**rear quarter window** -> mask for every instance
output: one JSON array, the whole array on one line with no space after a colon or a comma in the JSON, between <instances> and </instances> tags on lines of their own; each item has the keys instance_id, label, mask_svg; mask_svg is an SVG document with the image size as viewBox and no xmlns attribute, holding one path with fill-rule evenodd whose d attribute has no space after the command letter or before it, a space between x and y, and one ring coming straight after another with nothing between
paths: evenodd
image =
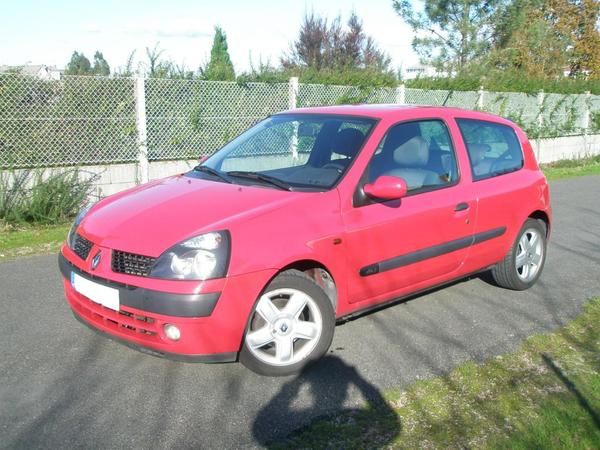
<instances>
[{"instance_id":1,"label":"rear quarter window","mask_svg":"<svg viewBox=\"0 0 600 450\"><path fill-rule=\"evenodd\" d=\"M468 153L473 179L480 180L498 176L518 170L523 167L523 155L521 146L515 131L509 126L497 123L473 119L456 119Z\"/></svg>"}]
</instances>

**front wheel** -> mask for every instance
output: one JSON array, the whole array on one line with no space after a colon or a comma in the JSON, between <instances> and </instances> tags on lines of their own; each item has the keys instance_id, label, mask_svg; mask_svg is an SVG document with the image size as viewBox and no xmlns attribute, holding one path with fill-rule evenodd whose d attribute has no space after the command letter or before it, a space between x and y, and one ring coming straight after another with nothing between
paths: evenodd
<instances>
[{"instance_id":1,"label":"front wheel","mask_svg":"<svg viewBox=\"0 0 600 450\"><path fill-rule=\"evenodd\" d=\"M519 233L515 242L506 257L492 269L492 274L497 284L502 287L515 290L524 290L533 286L541 274L545 262L547 245L546 238L546 224L542 221L530 218L524 224Z\"/></svg>"},{"instance_id":2,"label":"front wheel","mask_svg":"<svg viewBox=\"0 0 600 450\"><path fill-rule=\"evenodd\" d=\"M240 360L247 368L262 375L275 376L289 375L297 372L326 353L332 341L335 324L335 315L330 301L324 290L310 278L301 272L292 270L280 274L272 281L257 301L246 330L244 342L240 355Z\"/></svg>"}]
</instances>

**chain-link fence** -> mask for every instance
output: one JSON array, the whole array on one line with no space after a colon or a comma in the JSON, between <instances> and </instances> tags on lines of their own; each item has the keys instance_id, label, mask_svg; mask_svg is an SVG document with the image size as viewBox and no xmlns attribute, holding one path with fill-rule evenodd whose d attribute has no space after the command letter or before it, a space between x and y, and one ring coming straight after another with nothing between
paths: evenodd
<instances>
[{"instance_id":1,"label":"chain-link fence","mask_svg":"<svg viewBox=\"0 0 600 450\"><path fill-rule=\"evenodd\" d=\"M248 83L163 79L80 77L66 76L62 79L50 81L14 74L0 74L0 169L105 164L125 162L189 159L212 153L229 140L267 115L293 107L356 103L396 103L455 106L488 111L511 118L538 136L580 134L592 130L596 124L590 117L600 117L600 96L576 95L507 93L480 91L425 90L406 88L370 88L300 84L294 78L288 83Z\"/></svg>"},{"instance_id":2,"label":"chain-link fence","mask_svg":"<svg viewBox=\"0 0 600 450\"><path fill-rule=\"evenodd\" d=\"M12 75L0 75L0 168L27 167L40 167L60 165L75 165L84 163L128 161L135 160L137 153L137 137L134 92L134 79L120 79L67 77L58 81L46 81L31 77Z\"/></svg>"}]
</instances>

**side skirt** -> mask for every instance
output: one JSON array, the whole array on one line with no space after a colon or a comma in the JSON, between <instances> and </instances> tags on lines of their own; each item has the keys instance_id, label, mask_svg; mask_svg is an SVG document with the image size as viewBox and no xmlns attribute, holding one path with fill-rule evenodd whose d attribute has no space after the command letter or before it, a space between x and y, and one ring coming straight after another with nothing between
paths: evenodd
<instances>
[{"instance_id":1,"label":"side skirt","mask_svg":"<svg viewBox=\"0 0 600 450\"><path fill-rule=\"evenodd\" d=\"M336 324L340 325L366 315L416 298L426 293L435 291L441 288L455 283L458 281L470 278L480 273L490 270L495 264L494 264L470 273L466 275L462 275L434 285L410 293L402 296L383 301L383 302L360 309L339 317L336 320Z\"/></svg>"}]
</instances>

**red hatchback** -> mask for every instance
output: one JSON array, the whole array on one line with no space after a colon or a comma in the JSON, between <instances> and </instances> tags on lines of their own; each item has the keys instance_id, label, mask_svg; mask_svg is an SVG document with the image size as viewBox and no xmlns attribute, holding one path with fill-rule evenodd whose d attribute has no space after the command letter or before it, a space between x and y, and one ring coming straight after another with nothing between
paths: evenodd
<instances>
[{"instance_id":1,"label":"red hatchback","mask_svg":"<svg viewBox=\"0 0 600 450\"><path fill-rule=\"evenodd\" d=\"M488 114L451 108L374 105L300 109L273 115L240 135L190 172L149 183L103 199L78 216L59 257L66 297L77 319L111 337L149 353L184 360L218 362L239 360L253 371L270 375L290 374L323 355L331 344L336 321L412 294L489 268L499 286L520 290L533 286L543 270L551 218L548 187L524 132L510 121Z\"/></svg>"}]
</instances>

